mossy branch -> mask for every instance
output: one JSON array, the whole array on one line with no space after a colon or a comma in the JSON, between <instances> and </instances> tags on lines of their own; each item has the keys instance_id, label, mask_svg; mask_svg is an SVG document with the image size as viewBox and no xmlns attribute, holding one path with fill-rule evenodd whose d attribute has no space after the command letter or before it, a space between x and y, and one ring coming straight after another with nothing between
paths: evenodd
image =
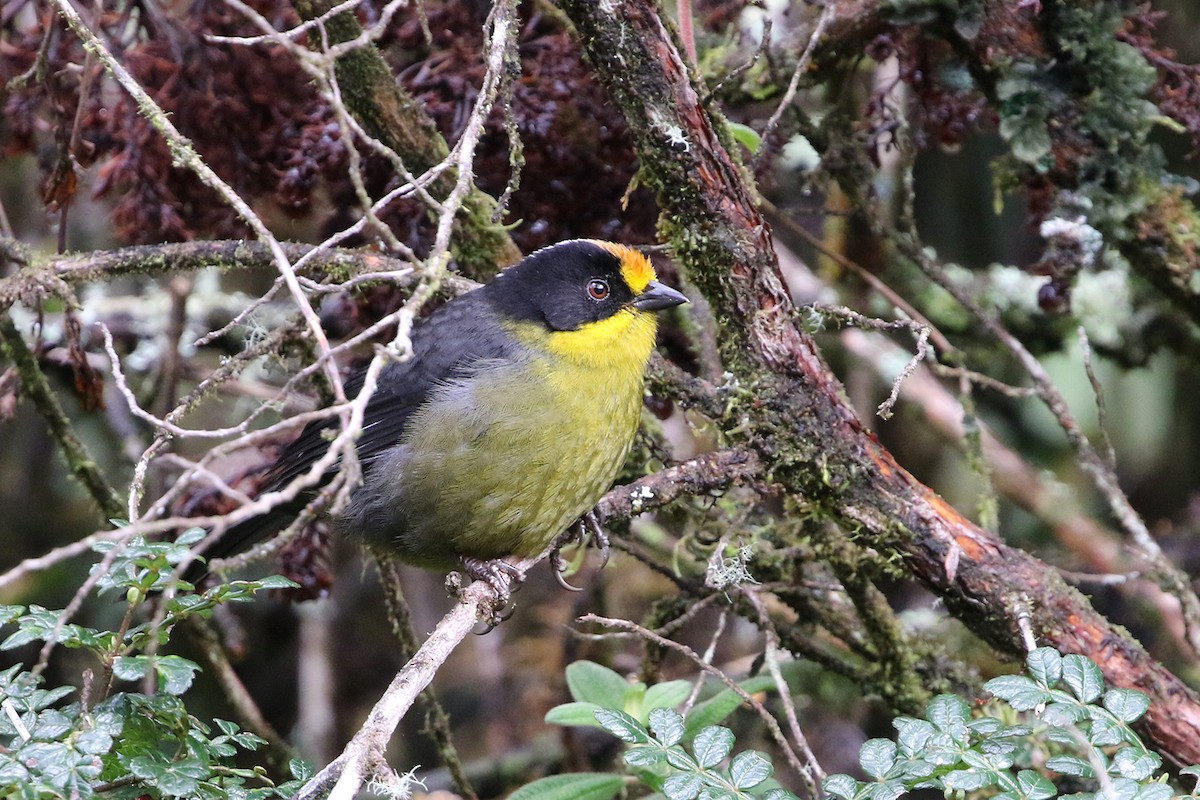
<instances>
[{"instance_id":1,"label":"mossy branch","mask_svg":"<svg viewBox=\"0 0 1200 800\"><path fill-rule=\"evenodd\" d=\"M67 463L70 472L80 481L96 503L105 518L124 518L126 511L120 498L104 477L103 471L91 456L86 447L76 434L45 374L41 370L36 359L8 313L0 311L0 350L12 362L18 373L23 390L45 421Z\"/></svg>"},{"instance_id":2,"label":"mossy branch","mask_svg":"<svg viewBox=\"0 0 1200 800\"><path fill-rule=\"evenodd\" d=\"M591 62L625 116L636 141L646 184L653 188L664 211L659 227L715 311L726 365L754 393L744 405L748 424L725 431L732 440L745 440L761 457L767 474L841 525L869 538L874 548L900 556L910 571L943 597L953 612L989 642L1015 655L1026 652L1021 626L1031 624L1037 636L1061 650L1086 654L1102 665L1113 686L1136 686L1152 695L1153 705L1144 728L1159 750L1178 763L1200 762L1200 745L1193 732L1200 723L1200 697L1094 609L1050 567L969 521L903 469L846 405L841 386L824 365L812 341L793 324L793 308L780 278L769 231L757 210L745 174L726 149L725 122L704 106L665 23L648 0L631 0L617 5L565 0L561 5L571 18Z\"/></svg>"},{"instance_id":3,"label":"mossy branch","mask_svg":"<svg viewBox=\"0 0 1200 800\"><path fill-rule=\"evenodd\" d=\"M204 240L192 242L133 246L102 251L40 257L28 256L25 266L13 275L0 279L0 310L16 302L45 294L57 295L67 287L91 281L104 281L126 275L161 276L177 272L204 268L272 270L274 265L270 248L261 242L242 240ZM379 275L377 279L404 287L415 286L422 277L408 261L369 250L329 248L310 258L303 273L311 276L324 274L338 281L356 281L370 275ZM295 261L310 254L316 246L297 243L279 243L288 260ZM442 282L451 294L458 294L476 287L475 282L448 274Z\"/></svg>"}]
</instances>

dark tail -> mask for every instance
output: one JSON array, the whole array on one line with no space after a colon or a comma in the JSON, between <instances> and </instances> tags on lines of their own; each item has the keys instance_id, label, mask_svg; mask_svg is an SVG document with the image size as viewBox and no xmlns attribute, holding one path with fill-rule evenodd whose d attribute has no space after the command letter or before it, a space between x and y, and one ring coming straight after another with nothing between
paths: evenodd
<instances>
[{"instance_id":1,"label":"dark tail","mask_svg":"<svg viewBox=\"0 0 1200 800\"><path fill-rule=\"evenodd\" d=\"M247 550L288 526L301 512L310 498L302 496L302 498L285 503L264 514L249 518L225 530L217 540L203 549L202 554L204 561L197 559L192 562L184 573L182 579L195 585L210 573L208 563L215 559L232 557Z\"/></svg>"}]
</instances>

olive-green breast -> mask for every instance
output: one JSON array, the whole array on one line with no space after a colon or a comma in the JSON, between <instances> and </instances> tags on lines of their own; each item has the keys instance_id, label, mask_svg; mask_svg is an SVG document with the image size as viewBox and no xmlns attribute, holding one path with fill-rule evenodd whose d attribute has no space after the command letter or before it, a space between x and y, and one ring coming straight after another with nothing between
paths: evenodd
<instances>
[{"instance_id":1,"label":"olive-green breast","mask_svg":"<svg viewBox=\"0 0 1200 800\"><path fill-rule=\"evenodd\" d=\"M606 369L558 358L532 353L524 363L483 363L471 376L440 387L410 421L400 446L372 470L374 476L391 475L386 485L365 485L356 501L383 500L374 506L376 521L357 519L352 523L373 538L387 538L406 560L423 566L450 567L462 556L484 559L534 555L600 498L625 460L638 424L642 397L642 368L625 364Z\"/></svg>"}]
</instances>

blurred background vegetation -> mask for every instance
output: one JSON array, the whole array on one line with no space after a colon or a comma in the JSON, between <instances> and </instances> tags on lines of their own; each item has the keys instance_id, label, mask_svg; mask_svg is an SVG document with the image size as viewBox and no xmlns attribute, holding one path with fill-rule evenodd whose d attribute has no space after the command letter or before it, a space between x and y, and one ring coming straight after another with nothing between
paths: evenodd
<instances>
[{"instance_id":1,"label":"blurred background vegetation","mask_svg":"<svg viewBox=\"0 0 1200 800\"><path fill-rule=\"evenodd\" d=\"M1062 199L1039 195L1022 176L1021 146L1037 148L1008 129L1019 86L998 112L943 42L922 32L933 4L906 0L855 56L807 75L794 108L752 162L797 303L833 303L890 319L893 308L870 291L860 273L880 276L968 354L971 368L1019 386L1025 377L943 292L887 250L871 222L833 178L839 157L875 163L872 191L885 209L903 175L887 165L903 148L916 148L914 213L920 235L1041 359L1092 437L1103 436L1076 330L1088 331L1122 485L1173 562L1193 576L1200 567L1200 345L1196 321L1132 272L1116 246L1094 267L1066 274L1049 257L1039 226ZM0 9L0 196L10 237L41 253L245 236L246 230L223 202L179 168L130 100L111 86L91 87L80 103L80 45L59 23L47 37L43 5L9 0ZM277 49L213 44L205 33L254 34L242 15L220 1L132 3L97 12L123 59L206 158L286 240L318 241L359 214L341 134L327 104L293 62ZM627 642L582 640L569 632L573 619L588 611L634 620L653 619L676 585L620 551L604 570L584 567L581 594L565 594L542 569L521 590L512 620L460 647L434 684L453 722L454 740L484 795L494 795L547 769L584 768L613 746L605 734L554 729L541 722L545 710L566 699L563 667L584 657L632 674L644 667L642 648ZM114 390L94 321L113 327L135 390L149 408L164 411L242 344L287 319L286 308L260 311L253 328L192 348L197 337L224 324L271 284L271 273L198 271L169 275L133 275L80 287L77 336L60 302L12 310L77 430L113 486L126 486L147 434ZM503 217L522 252L574 236L654 245L657 206L637 180L637 158L624 121L593 77L560 11L546 2L521 4L520 75L507 99L523 148L523 167ZM1059 427L1038 403L981 389L973 396L979 418L1032 468L1042 491L1095 523L1089 538L1072 537L1001 491L993 522L985 481L955 432L933 419L932 398L901 393L895 416L885 422L873 414L912 347L911 336L890 335L906 354L879 369L851 349L835 321L824 317L816 337L855 406L901 463L966 515L997 527L1006 540L1069 572L1128 572L1135 569ZM335 587L321 600L297 603L282 594L217 617L240 674L270 722L315 763L334 757L403 662L390 635L377 574L347 542L322 555ZM44 425L8 371L0 387L0 570L104 527L93 501L68 474ZM692 6L697 65L730 120L762 133L821 9L800 3L705 2ZM431 1L401 8L375 46L448 140L455 141L483 73L482 34L488 3ZM794 676L806 732L826 771L851 770L863 739L888 733L893 709L810 654ZM634 538L692 577L704 566L703 543L780 518L770 503L743 519L725 502L700 498L632 524ZM1157 0L1148 5L1034 3L1043 15L1077 11L1138 47L1172 49L1180 66L1200 62L1200 2ZM885 588L911 632L945 642L946 663L927 665L944 683L969 691L1000 668L991 650L953 621L911 580L893 579ZM1155 656L1195 685L1200 676L1173 611L1137 586L1083 581L1081 586L1113 621L1128 626ZM1155 174L1176 175L1183 204L1194 204L1200 110L1145 124L1163 159ZM691 428L661 400L628 475L715 445L703 427ZM400 305L402 292L380 286L321 301L320 313L333 337L349 337ZM3 587L0 600L63 608L88 574L89 560L76 558ZM261 402L257 384L279 385L290 364L279 358L243 375L243 387L201 407L190 423L219 427ZM476 160L477 185L498 198L512 175L510 136L497 109ZM430 630L451 602L439 576L407 568L404 581L418 633ZM412 715L394 742L393 762L431 768L430 788L450 787L419 715ZM392 205L380 220L418 254L429 249L432 224L415 200ZM734 674L752 668L759 631L733 617L713 661ZM188 708L203 718L230 713L210 675L201 674ZM698 651L706 649L720 610L701 612L677 637ZM61 650L50 664L50 683L76 682L88 656ZM125 608L102 600L80 610L80 623L113 630ZM812 143L800 131L839 114L850 141ZM679 363L703 373L705 361L669 329L663 347ZM296 21L288 4L262 0L251 5L280 26ZM395 177L376 155L367 192L380 195ZM17 83L43 47L53 68L39 80ZM690 664L668 654L656 668L666 678L692 675ZM0 665L35 658L31 645L0 655ZM1194 67L1178 97L1200 99ZM358 8L364 23L377 20L381 4L367 1ZM671 282L677 278L665 253L654 258ZM376 247L369 234L347 244ZM255 464L226 463L230 475ZM151 476L151 497L166 478ZM850 270L825 249L859 265Z\"/></svg>"}]
</instances>

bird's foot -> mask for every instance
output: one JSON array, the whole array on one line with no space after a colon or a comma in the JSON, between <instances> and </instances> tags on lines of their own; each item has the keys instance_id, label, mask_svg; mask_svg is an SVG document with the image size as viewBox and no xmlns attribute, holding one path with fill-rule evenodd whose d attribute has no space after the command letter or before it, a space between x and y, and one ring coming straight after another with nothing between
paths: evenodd
<instances>
[{"instance_id":1,"label":"bird's foot","mask_svg":"<svg viewBox=\"0 0 1200 800\"><path fill-rule=\"evenodd\" d=\"M462 557L460 561L464 571L473 580L482 580L491 586L496 596L496 602L490 611L484 614L486 629L480 633L487 634L500 623L511 617L515 610L515 605L511 602L513 593L520 589L525 576L521 570L500 559L485 560L466 557Z\"/></svg>"},{"instance_id":2,"label":"bird's foot","mask_svg":"<svg viewBox=\"0 0 1200 800\"><path fill-rule=\"evenodd\" d=\"M589 536L601 553L601 569L608 563L610 552L610 538L601 525L598 515L594 509L587 512L561 535L555 542L550 555L551 565L557 581L564 588L570 591L582 591L582 587L577 587L569 583L564 576L568 566L562 554L562 548L574 543L586 544Z\"/></svg>"}]
</instances>

